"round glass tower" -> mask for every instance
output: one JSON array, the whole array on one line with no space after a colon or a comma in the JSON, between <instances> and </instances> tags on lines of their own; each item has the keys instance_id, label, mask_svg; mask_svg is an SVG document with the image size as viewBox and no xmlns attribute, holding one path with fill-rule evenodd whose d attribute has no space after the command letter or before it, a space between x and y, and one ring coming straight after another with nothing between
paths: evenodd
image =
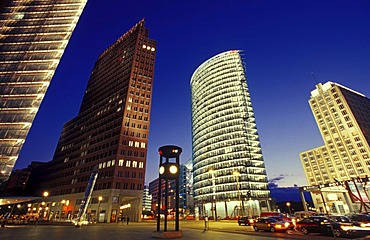
<instances>
[{"instance_id":1,"label":"round glass tower","mask_svg":"<svg viewBox=\"0 0 370 240\"><path fill-rule=\"evenodd\" d=\"M233 50L218 54L201 64L192 75L191 82L192 106L192 133L194 188L195 203L199 207L200 215L227 217L246 215L258 217L261 210L270 210L269 204L270 196L266 172L254 115L250 96L246 80L246 71L241 50Z\"/></svg>"}]
</instances>

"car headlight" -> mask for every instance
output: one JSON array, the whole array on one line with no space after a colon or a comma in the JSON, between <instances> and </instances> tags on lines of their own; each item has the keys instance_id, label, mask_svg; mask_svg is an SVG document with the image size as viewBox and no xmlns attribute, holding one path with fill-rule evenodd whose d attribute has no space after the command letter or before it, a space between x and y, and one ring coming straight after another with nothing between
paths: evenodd
<instances>
[{"instance_id":1,"label":"car headlight","mask_svg":"<svg viewBox=\"0 0 370 240\"><path fill-rule=\"evenodd\" d=\"M288 227L290 225L289 222L285 222L284 225L286 227Z\"/></svg>"},{"instance_id":2,"label":"car headlight","mask_svg":"<svg viewBox=\"0 0 370 240\"><path fill-rule=\"evenodd\" d=\"M278 224L274 226L277 228L281 228L283 226L279 224Z\"/></svg>"}]
</instances>

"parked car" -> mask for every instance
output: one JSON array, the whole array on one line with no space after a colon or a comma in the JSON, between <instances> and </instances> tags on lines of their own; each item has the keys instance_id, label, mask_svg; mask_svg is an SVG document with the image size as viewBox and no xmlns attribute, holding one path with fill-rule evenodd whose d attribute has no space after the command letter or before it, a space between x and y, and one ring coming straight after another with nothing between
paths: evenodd
<instances>
[{"instance_id":1,"label":"parked car","mask_svg":"<svg viewBox=\"0 0 370 240\"><path fill-rule=\"evenodd\" d=\"M300 221L296 223L296 229L300 231L304 234L307 235L311 233L320 233L326 235L331 235L332 231L331 230L331 221L327 217L319 216L313 216L302 219L301 221Z\"/></svg>"},{"instance_id":2,"label":"parked car","mask_svg":"<svg viewBox=\"0 0 370 240\"><path fill-rule=\"evenodd\" d=\"M368 236L370 235L370 227L367 227L368 223L365 222L369 219L362 217L364 216L358 216L356 213L356 216L352 216L354 220L357 220L357 222L352 220L350 217L346 216L333 216L329 219L333 220L332 224L333 228L333 234L337 237L349 237L358 238ZM360 223L362 222L360 221L366 221L364 222Z\"/></svg>"},{"instance_id":3,"label":"parked car","mask_svg":"<svg viewBox=\"0 0 370 240\"><path fill-rule=\"evenodd\" d=\"M348 216L354 224L354 225L362 227L370 227L370 215L364 214L353 214Z\"/></svg>"},{"instance_id":4,"label":"parked car","mask_svg":"<svg viewBox=\"0 0 370 240\"><path fill-rule=\"evenodd\" d=\"M346 216L330 216L331 223L332 227L332 234L336 236L337 237L349 237L353 236L356 231L353 227L354 225L350 218L349 218Z\"/></svg>"},{"instance_id":5,"label":"parked car","mask_svg":"<svg viewBox=\"0 0 370 240\"><path fill-rule=\"evenodd\" d=\"M278 216L273 216L269 218L273 218L278 221L283 222L288 222L289 224L288 228L292 230L293 229L295 228L295 223L293 221L287 220L285 219L287 218L276 217Z\"/></svg>"},{"instance_id":6,"label":"parked car","mask_svg":"<svg viewBox=\"0 0 370 240\"><path fill-rule=\"evenodd\" d=\"M255 231L264 230L273 232L278 231L285 231L290 229L290 223L286 221L279 221L274 218L270 217L265 217L263 218L259 218L253 223L253 227Z\"/></svg>"},{"instance_id":7,"label":"parked car","mask_svg":"<svg viewBox=\"0 0 370 240\"><path fill-rule=\"evenodd\" d=\"M254 219L247 217L239 217L238 220L238 224L241 225L249 226L253 225Z\"/></svg>"}]
</instances>

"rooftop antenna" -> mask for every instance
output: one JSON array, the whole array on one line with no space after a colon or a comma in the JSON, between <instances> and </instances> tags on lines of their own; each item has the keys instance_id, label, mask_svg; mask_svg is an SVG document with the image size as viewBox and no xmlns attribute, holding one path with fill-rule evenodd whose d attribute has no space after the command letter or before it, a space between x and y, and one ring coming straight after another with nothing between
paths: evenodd
<instances>
[{"instance_id":1,"label":"rooftop antenna","mask_svg":"<svg viewBox=\"0 0 370 240\"><path fill-rule=\"evenodd\" d=\"M313 81L314 79L316 86L318 83L315 76L313 72L311 72L311 74L313 78Z\"/></svg>"}]
</instances>

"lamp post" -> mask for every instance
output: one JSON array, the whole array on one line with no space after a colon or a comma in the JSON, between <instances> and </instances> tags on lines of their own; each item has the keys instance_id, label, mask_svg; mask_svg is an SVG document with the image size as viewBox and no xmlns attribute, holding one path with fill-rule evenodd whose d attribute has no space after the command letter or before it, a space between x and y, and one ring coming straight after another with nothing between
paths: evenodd
<instances>
[{"instance_id":1,"label":"lamp post","mask_svg":"<svg viewBox=\"0 0 370 240\"><path fill-rule=\"evenodd\" d=\"M102 195L101 197L100 195L98 198L98 210L97 219L97 223L99 223L100 213L101 212L100 209L100 204L103 199Z\"/></svg>"},{"instance_id":2,"label":"lamp post","mask_svg":"<svg viewBox=\"0 0 370 240\"><path fill-rule=\"evenodd\" d=\"M61 205L60 218L59 217L60 221L62 220L62 216L64 204L66 203L66 200L63 199L61 202Z\"/></svg>"},{"instance_id":3,"label":"lamp post","mask_svg":"<svg viewBox=\"0 0 370 240\"><path fill-rule=\"evenodd\" d=\"M236 178L237 188L238 197L239 205L240 209L242 209L241 199L240 188L239 180L240 174L238 171L234 171L233 174ZM243 210L242 215L244 215L244 211ZM240 211L239 212L240 214Z\"/></svg>"},{"instance_id":4,"label":"lamp post","mask_svg":"<svg viewBox=\"0 0 370 240\"><path fill-rule=\"evenodd\" d=\"M32 209L31 210L32 205L30 202L28 205L27 203L28 211L27 209L28 214L30 214Z\"/></svg>"},{"instance_id":5,"label":"lamp post","mask_svg":"<svg viewBox=\"0 0 370 240\"><path fill-rule=\"evenodd\" d=\"M42 195L44 197L42 198L47 198L49 196L49 192L48 191L44 191ZM44 210L43 215L45 215L45 209L46 211L46 217L48 218L47 214L48 216L47 209L48 209L47 206L43 208ZM43 202L44 203L43 206L47 203Z\"/></svg>"},{"instance_id":6,"label":"lamp post","mask_svg":"<svg viewBox=\"0 0 370 240\"><path fill-rule=\"evenodd\" d=\"M213 206L214 220L217 221L217 212L216 199L216 195L215 178L215 171L212 169L211 169L207 172L211 173L212 177L212 182L213 196L212 203L211 205Z\"/></svg>"},{"instance_id":7,"label":"lamp post","mask_svg":"<svg viewBox=\"0 0 370 240\"><path fill-rule=\"evenodd\" d=\"M47 204L43 201L41 204L42 207L39 207L38 212L38 217L36 222L36 226L37 225L40 218L41 213L41 209L42 210L44 209L44 205ZM49 196L49 192L48 191L44 191L42 194L43 199L44 198L47 198ZM44 215L45 210L42 212Z\"/></svg>"},{"instance_id":8,"label":"lamp post","mask_svg":"<svg viewBox=\"0 0 370 240\"><path fill-rule=\"evenodd\" d=\"M287 202L286 205L288 207L289 215L291 215L291 211L290 206L291 206L290 202Z\"/></svg>"}]
</instances>

